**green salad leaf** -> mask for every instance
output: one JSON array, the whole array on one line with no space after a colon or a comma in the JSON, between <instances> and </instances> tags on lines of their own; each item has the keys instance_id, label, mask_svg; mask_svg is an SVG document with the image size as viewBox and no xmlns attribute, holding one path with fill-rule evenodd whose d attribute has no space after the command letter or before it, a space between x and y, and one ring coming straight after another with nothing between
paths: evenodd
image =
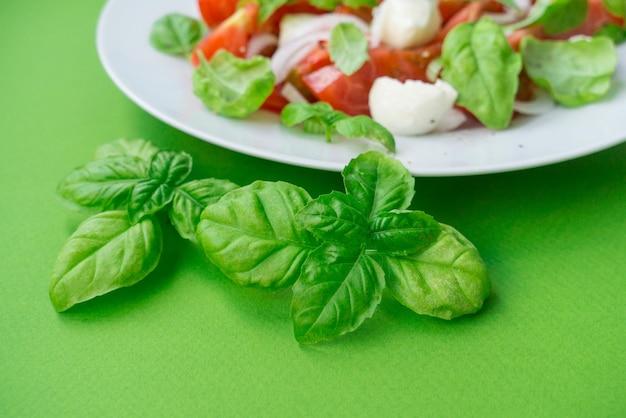
<instances>
[{"instance_id":1,"label":"green salad leaf","mask_svg":"<svg viewBox=\"0 0 626 418\"><path fill-rule=\"evenodd\" d=\"M617 45L621 44L626 42L626 30L624 27L614 24L606 24L595 33L594 37L604 36L610 39Z\"/></svg>"},{"instance_id":2,"label":"green salad leaf","mask_svg":"<svg viewBox=\"0 0 626 418\"><path fill-rule=\"evenodd\" d=\"M445 38L442 49L442 79L454 87L458 93L457 103L467 109L486 126L493 129L505 129L509 124L513 115L513 106L519 83L519 74L522 68L521 56L512 50L501 27L488 18L482 18L475 23L467 23L456 26Z\"/></svg>"},{"instance_id":3,"label":"green salad leaf","mask_svg":"<svg viewBox=\"0 0 626 418\"><path fill-rule=\"evenodd\" d=\"M333 339L358 328L367 318L371 317L382 298L382 294L385 284L383 270L373 258L365 253L364 245L358 252L350 248L329 245L320 248L311 254L304 265L300 277L293 287L293 296L291 310L295 337L301 344L310 344Z\"/></svg>"},{"instance_id":4,"label":"green salad leaf","mask_svg":"<svg viewBox=\"0 0 626 418\"><path fill-rule=\"evenodd\" d=\"M521 41L520 50L524 58L525 69L530 78L539 86L548 90L556 101L566 106L574 107L586 104L602 99L609 91L611 84L611 80L617 65L617 54L613 41L606 37L585 38L576 40L554 41L542 41L527 37Z\"/></svg>"},{"instance_id":5,"label":"green salad leaf","mask_svg":"<svg viewBox=\"0 0 626 418\"><path fill-rule=\"evenodd\" d=\"M609 12L614 15L619 17L626 18L626 0L602 0L602 3Z\"/></svg>"},{"instance_id":6,"label":"green salad leaf","mask_svg":"<svg viewBox=\"0 0 626 418\"><path fill-rule=\"evenodd\" d=\"M198 243L196 233L202 212L206 206L217 201L225 194L239 187L239 186L227 180L208 178L210 179L199 179L186 182L175 189L171 207L169 211L169 217L180 236L193 242Z\"/></svg>"},{"instance_id":7,"label":"green salad leaf","mask_svg":"<svg viewBox=\"0 0 626 418\"><path fill-rule=\"evenodd\" d=\"M511 31L526 27L535 24L542 25L544 32L548 35L554 35L566 32L580 26L586 20L588 9L588 0L537 0L533 5L526 18L520 21L507 26L506 30Z\"/></svg>"},{"instance_id":8,"label":"green salad leaf","mask_svg":"<svg viewBox=\"0 0 626 418\"><path fill-rule=\"evenodd\" d=\"M131 156L132 157L136 157L148 163L152 160L152 158L160 149L150 142L142 139L119 139L113 142L104 144L97 148L94 154L94 159L99 159L121 157Z\"/></svg>"},{"instance_id":9,"label":"green salad leaf","mask_svg":"<svg viewBox=\"0 0 626 418\"><path fill-rule=\"evenodd\" d=\"M324 134L327 142L331 142L333 134L337 133L348 138L359 139L364 138L379 143L391 152L395 152L395 140L392 134L384 127L369 117L364 115L350 116L340 111L335 110L326 102L307 103L303 102L294 102L285 106L281 112L281 123L289 128L301 124L304 132L314 134Z\"/></svg>"},{"instance_id":10,"label":"green salad leaf","mask_svg":"<svg viewBox=\"0 0 626 418\"><path fill-rule=\"evenodd\" d=\"M197 232L199 240L207 257L229 278L238 284L277 288L290 285L297 279L302 264L310 252L317 247L318 241L311 233L295 228L295 214L312 199L306 191L289 183L257 181L249 185L230 191L215 203L208 205L201 215Z\"/></svg>"},{"instance_id":11,"label":"green salad leaf","mask_svg":"<svg viewBox=\"0 0 626 418\"><path fill-rule=\"evenodd\" d=\"M145 217L138 223L130 223L126 211L107 211L95 215L84 221L70 237L59 254L51 275L49 292L52 303L57 311L65 311L77 303L85 301L119 288L132 285L144 278L156 267L162 253L162 233L158 222L151 216Z\"/></svg>"},{"instance_id":12,"label":"green salad leaf","mask_svg":"<svg viewBox=\"0 0 626 418\"><path fill-rule=\"evenodd\" d=\"M172 55L183 56L189 56L195 47L203 37L206 31L204 24L200 20L178 13L171 13L163 16L154 22L150 33L149 40L152 46L159 51Z\"/></svg>"},{"instance_id":13,"label":"green salad leaf","mask_svg":"<svg viewBox=\"0 0 626 418\"><path fill-rule=\"evenodd\" d=\"M329 42L329 50L331 60L338 69L347 75L352 75L363 66L363 64L369 60L369 45L365 36L357 26L353 23L344 22L338 24L332 29Z\"/></svg>"},{"instance_id":14,"label":"green salad leaf","mask_svg":"<svg viewBox=\"0 0 626 418\"><path fill-rule=\"evenodd\" d=\"M422 252L405 256L388 256L376 258L384 268L387 279L387 287L395 298L416 313L448 319L476 312L482 307L484 299L489 295L491 286L487 268L473 244L452 227L441 224L442 230L435 243Z\"/></svg>"},{"instance_id":15,"label":"green salad leaf","mask_svg":"<svg viewBox=\"0 0 626 418\"><path fill-rule=\"evenodd\" d=\"M249 59L238 58L225 50L220 50L208 61L201 56L199 65L194 72L192 81L194 94L201 99L207 108L220 115L233 118L243 118L258 110L273 90L275 78L271 68L269 59L261 56L256 56Z\"/></svg>"}]
</instances>

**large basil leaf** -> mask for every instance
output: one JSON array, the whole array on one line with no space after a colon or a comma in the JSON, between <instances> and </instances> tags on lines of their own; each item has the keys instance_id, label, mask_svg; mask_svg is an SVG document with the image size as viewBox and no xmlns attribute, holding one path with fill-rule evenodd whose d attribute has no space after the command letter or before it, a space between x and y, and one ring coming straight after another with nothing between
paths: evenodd
<instances>
[{"instance_id":1,"label":"large basil leaf","mask_svg":"<svg viewBox=\"0 0 626 418\"><path fill-rule=\"evenodd\" d=\"M421 211L403 211L399 212L383 212L373 219L370 223L370 246L380 252L385 253L399 255L406 255L419 253L432 244L439 235L441 231L440 224L431 216Z\"/></svg>"},{"instance_id":2,"label":"large basil leaf","mask_svg":"<svg viewBox=\"0 0 626 418\"><path fill-rule=\"evenodd\" d=\"M414 195L414 187L415 181L406 168L397 160L386 156L379 152L371 151L359 155L346 166L342 173L347 193L353 196L360 202L369 221L381 213L396 210L403 210L409 207Z\"/></svg>"},{"instance_id":3,"label":"large basil leaf","mask_svg":"<svg viewBox=\"0 0 626 418\"><path fill-rule=\"evenodd\" d=\"M435 242L424 251L415 255L403 257L395 256L375 256L383 266L387 280L387 287L398 301L417 313L448 319L476 312L482 307L484 299L489 295L491 287L490 280L485 264L473 244L452 227L442 224L442 232Z\"/></svg>"},{"instance_id":4,"label":"large basil leaf","mask_svg":"<svg viewBox=\"0 0 626 418\"><path fill-rule=\"evenodd\" d=\"M291 311L295 337L300 343L311 344L326 340L332 340L359 327L365 319L371 317L381 300L385 283L383 271L376 261L365 253L365 245L355 250L330 245L321 247L312 253L302 267L302 274L293 287L293 295Z\"/></svg>"},{"instance_id":5,"label":"large basil leaf","mask_svg":"<svg viewBox=\"0 0 626 418\"><path fill-rule=\"evenodd\" d=\"M183 184L176 188L171 206L169 212L169 218L175 228L182 237L198 244L196 232L202 211L208 205L215 202L228 192L240 187L230 181L210 178L208 179L194 180Z\"/></svg>"},{"instance_id":6,"label":"large basil leaf","mask_svg":"<svg viewBox=\"0 0 626 418\"><path fill-rule=\"evenodd\" d=\"M303 227L308 229L321 240L339 245L347 243L355 243L358 247L368 239L368 224L361 205L353 196L334 191L329 194L320 196L306 205L297 215L297 219Z\"/></svg>"},{"instance_id":7,"label":"large basil leaf","mask_svg":"<svg viewBox=\"0 0 626 418\"><path fill-rule=\"evenodd\" d=\"M349 138L365 138L379 143L392 153L396 151L396 146L394 137L389 130L368 116L362 115L358 115L351 117L342 119L335 122L334 127L337 132L342 135Z\"/></svg>"},{"instance_id":8,"label":"large basil leaf","mask_svg":"<svg viewBox=\"0 0 626 418\"><path fill-rule=\"evenodd\" d=\"M296 227L296 214L312 199L305 190L289 183L256 181L250 185L231 191L222 197L218 202L208 205L202 213L198 229L198 239L207 257L228 277L235 282L244 285L256 285L264 287L279 287L292 284L300 274L300 268L310 251L318 246L317 240L310 232Z\"/></svg>"},{"instance_id":9,"label":"large basil leaf","mask_svg":"<svg viewBox=\"0 0 626 418\"><path fill-rule=\"evenodd\" d=\"M521 56L511 48L500 26L487 18L481 18L478 22L461 24L454 28L445 39L442 48L442 79L454 87L459 92L457 103L466 108L486 126L493 129L502 129L508 127L513 115L513 107L519 83L519 74L522 68Z\"/></svg>"},{"instance_id":10,"label":"large basil leaf","mask_svg":"<svg viewBox=\"0 0 626 418\"><path fill-rule=\"evenodd\" d=\"M162 236L159 224L154 217L144 217L138 224L130 224L126 211L111 211L98 214L84 221L70 237L59 254L52 272L49 291L51 301L57 311L64 311L77 303L85 301L119 288L132 285L142 279L155 268L159 261L162 249Z\"/></svg>"},{"instance_id":11,"label":"large basil leaf","mask_svg":"<svg viewBox=\"0 0 626 418\"><path fill-rule=\"evenodd\" d=\"M581 106L601 99L608 93L617 64L617 54L614 44L608 37L586 38L573 41L541 41L528 37L522 40L520 49L523 56L526 72L536 84L548 90L556 101L567 106Z\"/></svg>"},{"instance_id":12,"label":"large basil leaf","mask_svg":"<svg viewBox=\"0 0 626 418\"><path fill-rule=\"evenodd\" d=\"M148 177L148 165L145 161L133 156L121 156L94 160L76 169L60 182L57 189L57 195L68 202L82 207L96 209L102 211L127 208L129 196L136 184Z\"/></svg>"},{"instance_id":13,"label":"large basil leaf","mask_svg":"<svg viewBox=\"0 0 626 418\"><path fill-rule=\"evenodd\" d=\"M271 68L269 59L261 56L245 59L238 58L225 50L219 50L208 63L205 59L200 59L200 64L193 73L193 92L212 111L223 116L235 118L243 118L260 108L266 99L273 91L275 78Z\"/></svg>"},{"instance_id":14,"label":"large basil leaf","mask_svg":"<svg viewBox=\"0 0 626 418\"><path fill-rule=\"evenodd\" d=\"M175 187L183 181L190 173L192 166L192 158L185 152L160 151L152 157L149 169L149 179L143 180L136 184L131 193L128 207L130 219L136 221L146 214L152 214L156 212L167 205L173 198Z\"/></svg>"}]
</instances>

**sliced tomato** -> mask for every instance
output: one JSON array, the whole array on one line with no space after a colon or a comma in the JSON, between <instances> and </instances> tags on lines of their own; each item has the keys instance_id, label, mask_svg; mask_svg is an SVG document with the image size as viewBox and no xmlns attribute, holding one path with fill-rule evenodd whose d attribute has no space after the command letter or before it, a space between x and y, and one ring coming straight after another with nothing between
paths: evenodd
<instances>
[{"instance_id":1,"label":"sliced tomato","mask_svg":"<svg viewBox=\"0 0 626 418\"><path fill-rule=\"evenodd\" d=\"M375 70L373 65L368 62L363 67L353 74L349 76L344 74L332 64L324 66L308 74L303 77L303 82L319 101L323 101L328 103L335 109L350 115L369 115L369 108L368 101L369 91L375 78Z\"/></svg>"},{"instance_id":2,"label":"sliced tomato","mask_svg":"<svg viewBox=\"0 0 626 418\"><path fill-rule=\"evenodd\" d=\"M217 26L229 17L236 11L239 0L197 0L197 5L201 16L204 22L211 28L213 28Z\"/></svg>"},{"instance_id":3,"label":"sliced tomato","mask_svg":"<svg viewBox=\"0 0 626 418\"><path fill-rule=\"evenodd\" d=\"M236 56L243 58L246 54L248 42L255 31L257 27L258 5L254 3L247 3L219 25L204 39L200 42L191 56L191 62L195 67L200 63L199 54L201 52L205 59L209 60L219 49L224 49Z\"/></svg>"},{"instance_id":4,"label":"sliced tomato","mask_svg":"<svg viewBox=\"0 0 626 418\"><path fill-rule=\"evenodd\" d=\"M440 56L442 44L441 42L435 42L425 46L407 50L393 49L383 46L378 47L370 50L370 60L374 65L376 73L376 77L386 76L398 79L404 81L409 79L427 81L426 75L428 66L432 60Z\"/></svg>"},{"instance_id":5,"label":"sliced tomato","mask_svg":"<svg viewBox=\"0 0 626 418\"><path fill-rule=\"evenodd\" d=\"M282 84L278 86L275 86L271 94L266 100L261 107L262 109L278 113L282 112L281 111L289 102L280 92L282 88Z\"/></svg>"},{"instance_id":6,"label":"sliced tomato","mask_svg":"<svg viewBox=\"0 0 626 418\"><path fill-rule=\"evenodd\" d=\"M446 20L436 38L437 41L442 41L452 29L460 24L475 22L486 12L500 12L504 11L503 5L495 0L475 0L468 3L453 14Z\"/></svg>"}]
</instances>

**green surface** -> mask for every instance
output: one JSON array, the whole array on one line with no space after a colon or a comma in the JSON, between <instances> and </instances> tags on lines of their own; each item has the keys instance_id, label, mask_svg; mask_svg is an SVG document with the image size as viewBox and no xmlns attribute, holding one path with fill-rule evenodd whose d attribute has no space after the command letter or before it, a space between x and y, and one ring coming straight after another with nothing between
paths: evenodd
<instances>
[{"instance_id":1,"label":"green surface","mask_svg":"<svg viewBox=\"0 0 626 418\"><path fill-rule=\"evenodd\" d=\"M275 293L237 287L218 273L195 247L180 242L170 228L165 231L166 256L155 272L135 287L121 290L61 314L56 314L47 296L49 275L56 256L82 217L65 208L53 197L57 182L75 166L88 160L97 146L120 137L144 137L163 147L187 150L195 159L195 175L224 177L243 185L258 179L289 181L305 187L313 196L341 188L341 175L263 161L215 147L172 129L138 108L115 87L102 70L95 51L95 26L103 1L40 1L36 3L3 1L0 7L0 233L3 241L0 250L0 417L270 416L275 417L437 416L604 417L626 417L626 144L574 161L512 173L454 178L417 178L414 206L459 229L478 246L492 274L495 292L479 315L449 322L415 315L388 298L360 330L335 342L301 348L293 337L289 315L289 291Z\"/></svg>"}]
</instances>

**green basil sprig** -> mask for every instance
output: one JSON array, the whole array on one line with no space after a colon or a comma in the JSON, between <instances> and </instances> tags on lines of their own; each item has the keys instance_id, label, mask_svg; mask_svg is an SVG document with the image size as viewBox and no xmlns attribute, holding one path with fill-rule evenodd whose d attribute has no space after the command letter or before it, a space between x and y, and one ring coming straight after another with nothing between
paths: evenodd
<instances>
[{"instance_id":1,"label":"green basil sprig","mask_svg":"<svg viewBox=\"0 0 626 418\"><path fill-rule=\"evenodd\" d=\"M157 266L163 249L159 212L168 213L170 222L182 237L199 245L210 261L237 284L275 288L293 286L291 313L295 338L301 343L310 344L335 339L356 329L375 312L386 288L401 303L418 313L448 319L478 311L491 290L486 266L475 247L457 231L421 211L409 209L414 193L414 179L400 162L379 152L370 151L352 160L343 170L345 192L335 191L313 198L303 189L290 183L257 181L242 188L226 180L212 179L186 180L192 168L191 156L183 152L160 150L144 140L122 140L98 148L95 160L71 172L59 185L59 196L77 206L102 211L84 221L70 237L59 255L52 272L49 291L53 306L59 311L65 311L74 305L142 280Z\"/></svg>"},{"instance_id":2,"label":"green basil sprig","mask_svg":"<svg viewBox=\"0 0 626 418\"><path fill-rule=\"evenodd\" d=\"M192 168L191 156L183 152L161 151L149 142L138 140L121 140L102 146L96 151L94 160L72 171L60 183L57 193L64 201L75 207L101 211L83 222L61 250L52 273L49 292L52 303L58 311L63 311L78 303L109 292L121 287L132 285L145 277L156 267L162 251L161 228L154 214L167 209L172 223L183 237L195 241L195 231L200 213L208 203L238 186L224 180L215 179L195 180L184 183Z\"/></svg>"}]
</instances>

